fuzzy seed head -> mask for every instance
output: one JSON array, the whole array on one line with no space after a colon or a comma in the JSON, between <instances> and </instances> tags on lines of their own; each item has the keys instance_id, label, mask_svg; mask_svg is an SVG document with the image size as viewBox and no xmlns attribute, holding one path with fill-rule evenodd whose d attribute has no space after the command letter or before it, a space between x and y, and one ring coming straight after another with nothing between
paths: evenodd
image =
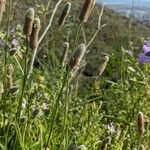
<instances>
[{"instance_id":1,"label":"fuzzy seed head","mask_svg":"<svg viewBox=\"0 0 150 150\"><path fill-rule=\"evenodd\" d=\"M69 2L67 2L64 7L62 12L59 18L58 24L61 26L63 26L69 14L71 7L71 3Z\"/></svg>"},{"instance_id":2,"label":"fuzzy seed head","mask_svg":"<svg viewBox=\"0 0 150 150\"><path fill-rule=\"evenodd\" d=\"M137 124L138 132L141 136L144 132L144 127L145 121L144 120L144 116L142 112L139 112L137 118Z\"/></svg>"},{"instance_id":3,"label":"fuzzy seed head","mask_svg":"<svg viewBox=\"0 0 150 150\"><path fill-rule=\"evenodd\" d=\"M7 74L8 83L8 87L10 90L13 86L13 77L14 69L12 64L9 64Z\"/></svg>"},{"instance_id":4,"label":"fuzzy seed head","mask_svg":"<svg viewBox=\"0 0 150 150\"><path fill-rule=\"evenodd\" d=\"M31 35L32 29L34 18L35 12L33 8L29 8L31 9L28 9L25 15L25 20L23 30L24 34L27 36Z\"/></svg>"},{"instance_id":5,"label":"fuzzy seed head","mask_svg":"<svg viewBox=\"0 0 150 150\"><path fill-rule=\"evenodd\" d=\"M107 56L105 56L102 63L99 68L98 70L98 74L100 77L103 73L106 67L108 62L109 62L109 57Z\"/></svg>"},{"instance_id":6,"label":"fuzzy seed head","mask_svg":"<svg viewBox=\"0 0 150 150\"><path fill-rule=\"evenodd\" d=\"M69 43L68 42L64 42L63 44L63 48L64 48L62 56L60 62L62 66L64 66L66 62L68 54L69 47Z\"/></svg>"},{"instance_id":7,"label":"fuzzy seed head","mask_svg":"<svg viewBox=\"0 0 150 150\"><path fill-rule=\"evenodd\" d=\"M2 19L3 13L5 10L6 0L0 0L0 22Z\"/></svg>"},{"instance_id":8,"label":"fuzzy seed head","mask_svg":"<svg viewBox=\"0 0 150 150\"><path fill-rule=\"evenodd\" d=\"M40 27L41 26L40 23L40 19L39 18L35 18L33 23L32 32L30 36L30 48L32 49L36 49L37 48L39 43L38 40L39 33Z\"/></svg>"},{"instance_id":9,"label":"fuzzy seed head","mask_svg":"<svg viewBox=\"0 0 150 150\"><path fill-rule=\"evenodd\" d=\"M79 16L80 23L81 22L85 22L83 23L87 22L88 19L96 3L96 0L85 0L83 7Z\"/></svg>"},{"instance_id":10,"label":"fuzzy seed head","mask_svg":"<svg viewBox=\"0 0 150 150\"><path fill-rule=\"evenodd\" d=\"M11 76L12 76L14 72L14 68L12 64L9 64L8 69L8 75Z\"/></svg>"},{"instance_id":11,"label":"fuzzy seed head","mask_svg":"<svg viewBox=\"0 0 150 150\"><path fill-rule=\"evenodd\" d=\"M81 43L75 50L71 57L69 62L69 66L70 70L74 70L75 68L76 70L77 66L78 68L83 58L86 51L86 47L85 43Z\"/></svg>"},{"instance_id":12,"label":"fuzzy seed head","mask_svg":"<svg viewBox=\"0 0 150 150\"><path fill-rule=\"evenodd\" d=\"M4 89L3 84L0 84L0 94L4 93Z\"/></svg>"}]
</instances>

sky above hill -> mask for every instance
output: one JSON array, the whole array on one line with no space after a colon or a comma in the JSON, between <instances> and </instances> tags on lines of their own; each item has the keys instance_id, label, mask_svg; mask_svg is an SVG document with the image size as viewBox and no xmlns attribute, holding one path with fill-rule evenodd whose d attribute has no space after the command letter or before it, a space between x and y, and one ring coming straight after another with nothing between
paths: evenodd
<instances>
[{"instance_id":1,"label":"sky above hill","mask_svg":"<svg viewBox=\"0 0 150 150\"><path fill-rule=\"evenodd\" d=\"M97 0L97 2L101 2L107 4L119 4L132 5L132 0ZM144 6L150 5L150 0L133 0L134 4L134 5L139 6L141 5Z\"/></svg>"}]
</instances>

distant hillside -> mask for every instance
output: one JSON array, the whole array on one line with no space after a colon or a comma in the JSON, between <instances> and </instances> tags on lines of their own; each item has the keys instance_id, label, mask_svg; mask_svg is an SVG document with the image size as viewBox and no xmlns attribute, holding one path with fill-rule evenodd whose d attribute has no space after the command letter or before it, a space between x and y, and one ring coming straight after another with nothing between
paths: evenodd
<instances>
[{"instance_id":1,"label":"distant hillside","mask_svg":"<svg viewBox=\"0 0 150 150\"><path fill-rule=\"evenodd\" d=\"M110 9L106 8L103 15L102 19L102 23L103 23L108 25L100 31L94 42L90 47L90 52L88 55L88 60L86 61L93 62L93 60L99 60L99 58L102 52L106 52L110 54L111 54L113 50L117 51L119 52L122 46L128 48L129 34L129 29L130 19L126 17L124 17ZM63 36L60 31L56 37L55 37L58 44L59 50L61 47L61 42L65 40L67 37L69 31L69 42L72 43L78 24L77 18L82 7L84 1L79 1L69 0L72 4L72 8L69 19L68 18L67 22L63 28L65 34ZM35 2L28 0L26 1L20 1L15 5L14 20L13 18L12 23L15 27L17 23L22 24L24 19L22 14L24 14L27 9L28 8L32 6L35 8L37 9L38 14L41 19L42 25L42 29L44 29L47 24L49 17L49 15L52 11L56 2L57 1L52 1L51 5L50 10L44 20L42 20L43 18L42 9L43 11L44 6L47 6L47 3L40 5L39 6L37 2L36 8L35 6ZM102 7L99 5L97 5L92 13L91 17L90 17L88 22L84 25L86 40L89 41L93 35L97 27L98 16ZM131 41L138 44L141 38L146 38L150 36L150 28L147 27L139 23L133 22L131 33ZM62 3L57 14L54 24L48 34L50 37L55 34L58 27L57 20L58 22L58 17L60 14L64 3ZM80 36L81 40L83 41L83 36ZM51 42L50 40L49 46L51 46ZM43 1L39 1L39 4L42 2ZM73 31L69 29L74 29ZM95 66L95 61L94 64Z\"/></svg>"}]
</instances>

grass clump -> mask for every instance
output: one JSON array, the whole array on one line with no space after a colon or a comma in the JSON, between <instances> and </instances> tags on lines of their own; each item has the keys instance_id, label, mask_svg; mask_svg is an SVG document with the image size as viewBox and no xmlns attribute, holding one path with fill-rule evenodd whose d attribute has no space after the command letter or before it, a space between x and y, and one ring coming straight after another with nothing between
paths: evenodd
<instances>
[{"instance_id":1,"label":"grass clump","mask_svg":"<svg viewBox=\"0 0 150 150\"><path fill-rule=\"evenodd\" d=\"M149 75L149 64L139 64L136 57L136 53L133 52L134 49L139 50L135 45L130 43L130 49L126 49L123 43L120 51L116 51L113 44L107 41L111 49L110 53L105 52L101 54L93 51L97 48L102 49L96 43L98 42L97 37L106 38L103 34L98 34L110 29L104 18L106 11L103 6L98 6L98 15L95 15L96 12L95 1L86 0L82 5L82 19L77 19L80 14L76 15L75 1L63 2L62 0L54 1L49 1L48 5L40 1L40 8L29 8L25 14L23 23L15 28L11 29L13 23L10 17L13 11L12 1L8 0L6 5L9 9L6 18L2 23L0 38L1 42L0 69L1 69L0 96L0 149L9 150L26 150L31 149L39 150L55 149L66 150L84 150L89 149L98 150L96 149L128 150L136 148L149 148L150 144L149 140L150 136L149 125L149 108L150 104L149 99L149 84L150 80ZM88 67L89 61L94 66ZM58 25L58 16L62 17L61 18ZM71 12L71 6L75 9ZM60 6L64 7L63 12ZM49 11L52 7L53 11ZM3 25L7 25L7 29ZM101 57L100 62L98 57Z\"/></svg>"}]
</instances>

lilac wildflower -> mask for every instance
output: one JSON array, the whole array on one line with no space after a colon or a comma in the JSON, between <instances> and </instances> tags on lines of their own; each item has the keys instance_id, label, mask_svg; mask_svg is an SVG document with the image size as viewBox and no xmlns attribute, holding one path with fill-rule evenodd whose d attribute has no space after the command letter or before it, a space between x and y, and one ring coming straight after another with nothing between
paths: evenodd
<instances>
[{"instance_id":1,"label":"lilac wildflower","mask_svg":"<svg viewBox=\"0 0 150 150\"><path fill-rule=\"evenodd\" d=\"M143 48L143 53L139 53L138 58L139 63L146 63L150 62L150 42L145 42Z\"/></svg>"},{"instance_id":2,"label":"lilac wildflower","mask_svg":"<svg viewBox=\"0 0 150 150\"><path fill-rule=\"evenodd\" d=\"M15 47L19 46L19 41L15 38L13 38L12 42L12 46Z\"/></svg>"}]
</instances>

